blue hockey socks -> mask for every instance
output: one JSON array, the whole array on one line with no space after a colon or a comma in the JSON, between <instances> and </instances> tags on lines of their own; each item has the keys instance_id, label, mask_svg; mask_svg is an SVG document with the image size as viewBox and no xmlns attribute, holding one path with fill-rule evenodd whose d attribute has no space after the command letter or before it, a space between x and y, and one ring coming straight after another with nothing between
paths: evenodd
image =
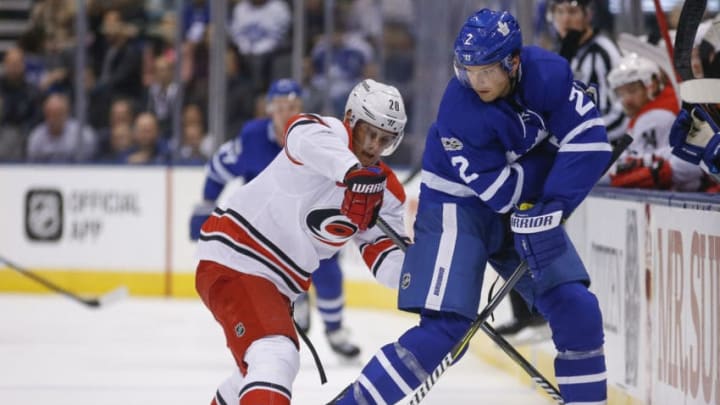
<instances>
[{"instance_id":1,"label":"blue hockey socks","mask_svg":"<svg viewBox=\"0 0 720 405\"><path fill-rule=\"evenodd\" d=\"M343 280L342 273L337 260L337 255L327 259L321 260L318 268L312 275L312 281L314 285L316 293L316 305L325 324L325 328L328 333L339 329L342 325L342 318L344 306L344 299L342 285Z\"/></svg>"},{"instance_id":2,"label":"blue hockey socks","mask_svg":"<svg viewBox=\"0 0 720 405\"><path fill-rule=\"evenodd\" d=\"M432 312L423 312L419 325L408 330L396 342L383 346L364 368L361 374L336 403L344 405L359 404L395 403L414 391L440 363L445 356L463 336L469 327L471 320L455 314Z\"/></svg>"},{"instance_id":3,"label":"blue hockey socks","mask_svg":"<svg viewBox=\"0 0 720 405\"><path fill-rule=\"evenodd\" d=\"M602 317L596 297L582 283L574 282L557 286L546 293L536 301L536 306L548 321L553 332L553 340L558 351L555 362L555 371L560 391L565 403L581 404L585 403L592 404L604 403L607 398L606 365L603 350L603 340Z\"/></svg>"}]
</instances>

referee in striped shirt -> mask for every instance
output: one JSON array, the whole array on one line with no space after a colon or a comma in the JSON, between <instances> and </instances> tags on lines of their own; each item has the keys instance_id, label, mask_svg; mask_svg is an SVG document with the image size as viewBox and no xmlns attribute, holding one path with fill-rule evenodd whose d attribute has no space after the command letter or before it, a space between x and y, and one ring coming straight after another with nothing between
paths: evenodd
<instances>
[{"instance_id":1,"label":"referee in striped shirt","mask_svg":"<svg viewBox=\"0 0 720 405\"><path fill-rule=\"evenodd\" d=\"M617 139L625 132L627 121L622 109L621 103L616 98L607 81L607 76L611 69L617 65L622 53L613 40L604 34L593 28L592 22L593 16L593 0L549 0L548 14L560 39L560 48L559 53L569 61L576 79L588 83L593 83L597 85L598 95L597 106L604 119L610 141Z\"/></svg>"}]
</instances>

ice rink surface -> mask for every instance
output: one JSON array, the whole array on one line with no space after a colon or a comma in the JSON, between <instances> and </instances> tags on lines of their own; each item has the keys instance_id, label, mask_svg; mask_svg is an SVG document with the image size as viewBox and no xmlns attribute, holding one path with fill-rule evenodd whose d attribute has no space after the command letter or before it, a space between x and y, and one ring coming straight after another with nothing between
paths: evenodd
<instances>
[{"instance_id":1,"label":"ice rink surface","mask_svg":"<svg viewBox=\"0 0 720 405\"><path fill-rule=\"evenodd\" d=\"M0 405L207 405L217 386L231 372L233 365L220 328L199 300L129 298L100 309L88 309L61 296L0 294ZM422 403L449 405L475 404L532 405L550 403L532 389L469 354L447 372ZM310 352L303 346L301 350L301 369L293 388L293 405L323 405L359 374L361 361L349 363L333 354L326 343L318 316L315 312L310 335L324 363L329 381L321 386ZM362 348L362 362L368 360L380 346L395 339L415 322L415 317L392 312L348 309L345 322Z\"/></svg>"}]
</instances>

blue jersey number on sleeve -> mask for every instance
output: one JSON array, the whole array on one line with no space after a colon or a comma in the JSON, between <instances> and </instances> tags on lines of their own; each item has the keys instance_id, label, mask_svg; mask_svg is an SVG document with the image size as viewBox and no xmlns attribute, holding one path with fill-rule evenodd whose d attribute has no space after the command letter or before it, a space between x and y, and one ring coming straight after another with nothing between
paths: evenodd
<instances>
[{"instance_id":1,"label":"blue jersey number on sleeve","mask_svg":"<svg viewBox=\"0 0 720 405\"><path fill-rule=\"evenodd\" d=\"M575 109L580 116L583 116L593 108L593 104L592 100L585 100L585 95L583 91L574 86L571 89L569 100L571 101L575 100Z\"/></svg>"}]
</instances>

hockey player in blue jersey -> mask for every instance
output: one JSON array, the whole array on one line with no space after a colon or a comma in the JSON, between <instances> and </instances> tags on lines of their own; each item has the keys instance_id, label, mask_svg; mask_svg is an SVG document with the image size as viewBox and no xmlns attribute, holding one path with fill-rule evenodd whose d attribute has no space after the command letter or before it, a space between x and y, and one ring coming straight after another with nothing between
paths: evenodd
<instances>
[{"instance_id":1,"label":"hockey player in blue jersey","mask_svg":"<svg viewBox=\"0 0 720 405\"><path fill-rule=\"evenodd\" d=\"M203 193L204 202L195 207L190 223L190 236L193 241L198 239L202 225L212 212L217 199L228 182L238 177L248 182L258 175L275 157L282 149L284 142L283 136L286 123L293 116L300 113L303 109L302 88L296 81L289 79L279 79L271 84L266 98L269 117L257 119L248 122L237 137L223 144L212 157L208 164ZM344 307L343 278L337 256L320 261L320 266L313 274L312 279L316 292L316 304L325 325L326 336L333 351L346 358L356 358L361 351L358 346L350 342L348 330L342 327L342 320ZM294 318L301 329L306 333L310 326L309 299L306 293L296 300Z\"/></svg>"},{"instance_id":2,"label":"hockey player in blue jersey","mask_svg":"<svg viewBox=\"0 0 720 405\"><path fill-rule=\"evenodd\" d=\"M515 285L528 304L548 319L556 349L555 373L565 404L604 404L606 400L606 373L602 316L596 297L588 290L589 275L561 224L588 194L612 156L606 131L596 106L573 76L566 60L539 47L523 47L518 23L511 14L483 9L471 16L462 27L455 42L455 77L450 80L426 140L418 211L414 227L415 243L408 248L401 273L398 308L419 313L420 323L383 348L366 364L361 375L333 402L340 404L394 404L416 389L461 339L478 312L484 269L488 263L506 279L523 259L531 271Z\"/></svg>"}]
</instances>

